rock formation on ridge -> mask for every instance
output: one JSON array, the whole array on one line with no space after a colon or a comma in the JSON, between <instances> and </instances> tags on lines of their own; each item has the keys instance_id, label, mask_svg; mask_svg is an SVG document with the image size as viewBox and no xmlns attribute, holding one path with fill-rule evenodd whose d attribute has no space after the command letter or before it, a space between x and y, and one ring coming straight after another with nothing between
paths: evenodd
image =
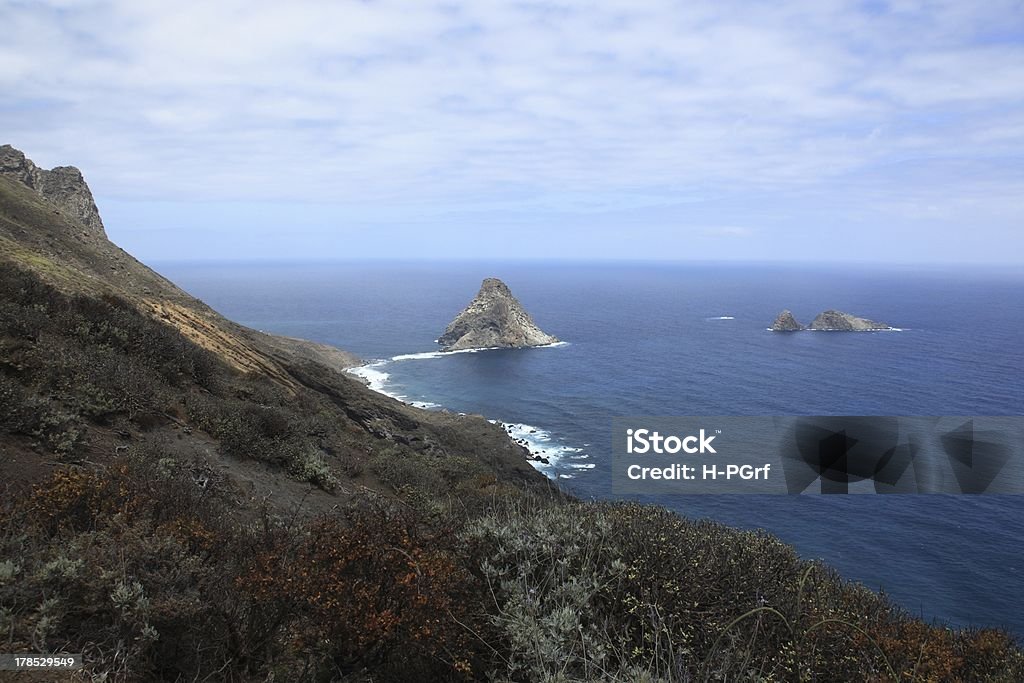
<instances>
[{"instance_id":1,"label":"rock formation on ridge","mask_svg":"<svg viewBox=\"0 0 1024 683\"><path fill-rule=\"evenodd\" d=\"M94 239L106 239L105 230L92 194L79 169L72 166L61 166L48 170L39 168L19 150L8 144L0 146L0 174L14 179L33 190L41 197L65 213L68 217L82 225L85 229L83 236Z\"/></svg>"},{"instance_id":2,"label":"rock formation on ridge","mask_svg":"<svg viewBox=\"0 0 1024 683\"><path fill-rule=\"evenodd\" d=\"M483 282L477 295L472 301L447 327L444 333L437 341L444 350L459 350L481 348L516 348L540 346L555 343L558 339L540 330L506 285L498 278L487 278Z\"/></svg>"}]
</instances>

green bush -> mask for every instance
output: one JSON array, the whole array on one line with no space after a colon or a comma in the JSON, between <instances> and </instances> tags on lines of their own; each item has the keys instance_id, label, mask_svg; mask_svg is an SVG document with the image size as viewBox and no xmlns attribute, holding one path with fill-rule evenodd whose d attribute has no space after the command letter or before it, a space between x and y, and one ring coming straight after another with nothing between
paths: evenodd
<instances>
[{"instance_id":1,"label":"green bush","mask_svg":"<svg viewBox=\"0 0 1024 683\"><path fill-rule=\"evenodd\" d=\"M289 465L292 474L301 480L311 483L328 492L332 492L338 487L338 480L321 454L308 450L299 453Z\"/></svg>"},{"instance_id":2,"label":"green bush","mask_svg":"<svg viewBox=\"0 0 1024 683\"><path fill-rule=\"evenodd\" d=\"M480 557L478 570L493 596L491 620L505 649L505 667L495 675L529 681L598 680L619 669L615 661L623 659L614 633L608 631L611 616L605 596L615 593L626 575L627 565L608 542L612 521L602 512L575 506L543 506L526 512L516 506L469 522L463 538L474 547L473 557Z\"/></svg>"}]
</instances>

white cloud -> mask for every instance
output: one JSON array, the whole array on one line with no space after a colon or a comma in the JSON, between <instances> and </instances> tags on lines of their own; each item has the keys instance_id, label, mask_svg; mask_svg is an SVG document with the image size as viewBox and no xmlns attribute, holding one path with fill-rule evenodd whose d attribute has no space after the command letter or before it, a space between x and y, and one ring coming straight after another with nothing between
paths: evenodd
<instances>
[{"instance_id":1,"label":"white cloud","mask_svg":"<svg viewBox=\"0 0 1024 683\"><path fill-rule=\"evenodd\" d=\"M6 39L0 47L0 122L5 138L44 164L74 163L84 168L98 195L120 199L317 201L449 206L519 202L571 210L656 203L670 204L689 192L715 195L769 191L798 197L810 188L876 181L873 190L897 203L913 186L889 171L895 164L950 155L978 160L997 202L1021 193L1020 177L993 160L1018 159L1024 148L1024 9L1012 0L854 3L829 0L769 3L638 0L532 3L499 2L433 3L421 0L175 3L126 0L114 2L14 2L0 7ZM963 191L960 176L938 174L929 179L943 207Z\"/></svg>"}]
</instances>

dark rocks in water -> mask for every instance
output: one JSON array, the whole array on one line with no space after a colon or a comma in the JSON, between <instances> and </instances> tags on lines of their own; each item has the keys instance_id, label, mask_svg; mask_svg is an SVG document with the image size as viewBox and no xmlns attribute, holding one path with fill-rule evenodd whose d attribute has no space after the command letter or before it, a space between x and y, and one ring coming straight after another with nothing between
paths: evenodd
<instances>
[{"instance_id":1,"label":"dark rocks in water","mask_svg":"<svg viewBox=\"0 0 1024 683\"><path fill-rule=\"evenodd\" d=\"M486 278L474 300L448 325L442 336L437 340L444 350L456 350L490 348L517 348L541 346L556 343L558 339L541 331L501 279Z\"/></svg>"},{"instance_id":2,"label":"dark rocks in water","mask_svg":"<svg viewBox=\"0 0 1024 683\"><path fill-rule=\"evenodd\" d=\"M866 331L889 330L895 329L889 325L858 317L837 310L827 310L818 315L811 323L807 329L817 331Z\"/></svg>"},{"instance_id":3,"label":"dark rocks in water","mask_svg":"<svg viewBox=\"0 0 1024 683\"><path fill-rule=\"evenodd\" d=\"M802 331L806 328L796 320L791 311L785 309L777 316L770 329L773 331L782 332Z\"/></svg>"}]
</instances>

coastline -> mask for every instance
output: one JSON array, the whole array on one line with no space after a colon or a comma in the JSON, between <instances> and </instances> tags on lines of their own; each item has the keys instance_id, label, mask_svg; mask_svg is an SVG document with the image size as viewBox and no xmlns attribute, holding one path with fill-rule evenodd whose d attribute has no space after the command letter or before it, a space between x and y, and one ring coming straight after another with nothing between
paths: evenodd
<instances>
[{"instance_id":1,"label":"coastline","mask_svg":"<svg viewBox=\"0 0 1024 683\"><path fill-rule=\"evenodd\" d=\"M554 481L575 479L574 472L565 470L589 470L597 466L589 461L590 457L584 450L589 444L577 447L559 443L551 433L541 427L521 422L506 421L485 416L493 424L499 425L513 442L525 448L530 453L526 459L536 470ZM509 350L506 346L444 351L440 350L396 355L389 358L366 361L362 364L344 369L346 373L355 377L373 391L419 409L448 411L442 404L427 400L414 400L406 395L388 387L392 375L382 369L394 363L400 362L441 358L452 355L502 350ZM517 350L524 351L531 349L554 348L570 345L565 340Z\"/></svg>"}]
</instances>

